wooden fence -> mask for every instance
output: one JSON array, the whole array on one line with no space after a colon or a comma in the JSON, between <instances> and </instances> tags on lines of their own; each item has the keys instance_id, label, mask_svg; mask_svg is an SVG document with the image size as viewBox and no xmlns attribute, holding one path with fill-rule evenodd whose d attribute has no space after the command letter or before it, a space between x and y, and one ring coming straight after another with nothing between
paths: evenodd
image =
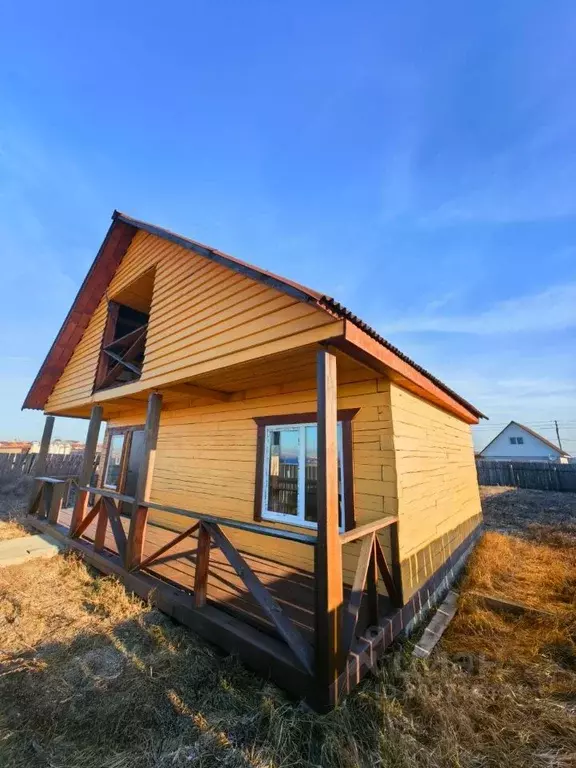
<instances>
[{"instance_id":1,"label":"wooden fence","mask_svg":"<svg viewBox=\"0 0 576 768\"><path fill-rule=\"evenodd\" d=\"M576 464L560 464L548 462L516 462L481 460L476 460L479 485L508 486L530 489L576 492Z\"/></svg>"},{"instance_id":2,"label":"wooden fence","mask_svg":"<svg viewBox=\"0 0 576 768\"><path fill-rule=\"evenodd\" d=\"M82 463L83 453L68 454L70 455L53 454L49 454L46 460L45 475L60 478L66 478L76 476L79 474ZM15 477L19 475L34 475L34 465L37 459L38 454L34 453L29 453L25 454L19 453L8 453L4 454L0 454L0 477L11 476Z\"/></svg>"},{"instance_id":3,"label":"wooden fence","mask_svg":"<svg viewBox=\"0 0 576 768\"><path fill-rule=\"evenodd\" d=\"M46 459L46 465L43 474L48 477L69 480L63 498L63 508L74 506L77 490L77 485L83 461L83 453L75 453L70 455L54 454L49 454ZM2 480L16 479L21 476L35 477L35 464L38 454L34 453L14 453L10 454L0 454L0 476ZM98 484L98 473L99 455L96 454L91 480L91 484L95 486Z\"/></svg>"}]
</instances>

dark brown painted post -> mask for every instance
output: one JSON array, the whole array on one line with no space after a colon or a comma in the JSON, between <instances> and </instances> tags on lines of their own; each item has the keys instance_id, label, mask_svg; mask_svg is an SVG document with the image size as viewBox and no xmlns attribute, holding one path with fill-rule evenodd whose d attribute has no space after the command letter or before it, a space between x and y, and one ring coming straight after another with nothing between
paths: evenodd
<instances>
[{"instance_id":1,"label":"dark brown painted post","mask_svg":"<svg viewBox=\"0 0 576 768\"><path fill-rule=\"evenodd\" d=\"M342 668L344 654L342 644L343 577L342 572L342 551L339 534L337 419L337 381L336 356L326 349L320 349L317 354L317 427L318 431L317 532L317 544L315 553L316 609L315 652L316 656L316 676L324 706L337 702L337 680Z\"/></svg>"},{"instance_id":2,"label":"dark brown painted post","mask_svg":"<svg viewBox=\"0 0 576 768\"><path fill-rule=\"evenodd\" d=\"M211 538L208 530L201 522L198 532L198 545L196 559L196 564L194 578L194 601L197 608L203 607L206 603L207 591L207 584L211 542Z\"/></svg>"},{"instance_id":3,"label":"dark brown painted post","mask_svg":"<svg viewBox=\"0 0 576 768\"><path fill-rule=\"evenodd\" d=\"M79 487L90 485L97 448L98 438L102 420L102 406L95 404L92 408L86 440L81 470L79 478ZM69 530L69 535L73 537L77 529L82 522L86 513L88 505L89 495L88 491L78 490Z\"/></svg>"},{"instance_id":4,"label":"dark brown painted post","mask_svg":"<svg viewBox=\"0 0 576 768\"><path fill-rule=\"evenodd\" d=\"M399 543L399 537L398 522L394 522L389 528L391 556L391 573L395 586L396 593L395 608L401 608L404 604L402 576Z\"/></svg>"},{"instance_id":5,"label":"dark brown painted post","mask_svg":"<svg viewBox=\"0 0 576 768\"><path fill-rule=\"evenodd\" d=\"M61 482L53 486L52 497L48 511L48 522L55 524L58 522L59 515L62 508L64 497L68 484L66 480L62 480Z\"/></svg>"},{"instance_id":6,"label":"dark brown painted post","mask_svg":"<svg viewBox=\"0 0 576 768\"><path fill-rule=\"evenodd\" d=\"M369 625L377 625L379 616L378 578L379 574L374 544L373 544L370 555L370 561L368 569L367 578L368 617Z\"/></svg>"},{"instance_id":7,"label":"dark brown painted post","mask_svg":"<svg viewBox=\"0 0 576 768\"><path fill-rule=\"evenodd\" d=\"M139 469L135 499L132 510L126 553L125 566L128 570L136 570L142 561L145 540L148 508L141 504L149 500L152 482L162 404L162 395L154 392L149 394L144 437L144 456Z\"/></svg>"},{"instance_id":8,"label":"dark brown painted post","mask_svg":"<svg viewBox=\"0 0 576 768\"><path fill-rule=\"evenodd\" d=\"M54 416L46 416L44 428L37 457L34 466L34 478L45 476L46 470L47 458L53 430L55 418ZM30 497L30 506L33 504L41 488L41 483L36 480L33 485Z\"/></svg>"}]
</instances>

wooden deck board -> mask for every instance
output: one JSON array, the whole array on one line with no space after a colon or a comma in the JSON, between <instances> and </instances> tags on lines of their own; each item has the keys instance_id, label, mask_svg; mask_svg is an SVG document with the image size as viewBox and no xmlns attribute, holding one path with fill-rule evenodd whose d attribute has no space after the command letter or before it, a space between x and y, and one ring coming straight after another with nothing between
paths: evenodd
<instances>
[{"instance_id":1,"label":"wooden deck board","mask_svg":"<svg viewBox=\"0 0 576 768\"><path fill-rule=\"evenodd\" d=\"M242 551L244 558L263 584L280 605L287 617L291 619L305 636L309 642L313 642L314 620L314 575ZM211 546L207 596L208 601L257 627L265 629L276 636L275 629L233 568L219 549ZM190 592L193 590L197 541L197 532L176 545L148 567L146 571ZM178 534L149 523L147 530L143 557L148 557ZM117 555L118 551L109 523L105 539L105 548ZM72 509L62 509L58 521L61 525L69 526ZM81 538L93 541L96 526L94 521ZM130 519L122 517L123 528L128 531Z\"/></svg>"}]
</instances>

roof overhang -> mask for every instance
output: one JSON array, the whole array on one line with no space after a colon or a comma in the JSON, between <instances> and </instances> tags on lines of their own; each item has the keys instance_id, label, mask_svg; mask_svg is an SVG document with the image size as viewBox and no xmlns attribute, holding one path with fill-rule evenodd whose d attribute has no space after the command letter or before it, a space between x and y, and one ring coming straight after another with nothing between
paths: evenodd
<instances>
[{"instance_id":1,"label":"roof overhang","mask_svg":"<svg viewBox=\"0 0 576 768\"><path fill-rule=\"evenodd\" d=\"M485 418L481 412L403 354L371 328L332 298L268 271L259 268L195 241L161 228L114 211L110 228L62 326L25 399L23 409L43 409L98 306L133 238L138 231L143 231L175 244L304 302L313 304L344 322L344 334L333 341L336 346L375 370L383 372L402 386L452 412L468 423L477 423L480 418Z\"/></svg>"},{"instance_id":2,"label":"roof overhang","mask_svg":"<svg viewBox=\"0 0 576 768\"><path fill-rule=\"evenodd\" d=\"M43 409L45 404L69 361L91 318L115 273L137 230L134 226L118 219L114 219L92 265L81 286L69 312L38 373L23 403L22 409Z\"/></svg>"},{"instance_id":3,"label":"roof overhang","mask_svg":"<svg viewBox=\"0 0 576 768\"><path fill-rule=\"evenodd\" d=\"M480 418L485 418L481 412L455 393L406 359L399 351L376 340L349 320L345 320L343 337L334 339L330 343L373 370L382 373L395 383L457 416L468 424L477 424Z\"/></svg>"}]
</instances>

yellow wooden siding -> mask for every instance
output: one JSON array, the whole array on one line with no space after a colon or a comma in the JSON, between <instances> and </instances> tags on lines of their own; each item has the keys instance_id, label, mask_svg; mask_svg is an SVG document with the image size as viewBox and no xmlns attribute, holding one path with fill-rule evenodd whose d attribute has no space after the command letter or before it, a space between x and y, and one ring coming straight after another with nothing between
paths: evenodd
<instances>
[{"instance_id":1,"label":"yellow wooden siding","mask_svg":"<svg viewBox=\"0 0 576 768\"><path fill-rule=\"evenodd\" d=\"M142 378L139 381L92 396L92 390L106 315L106 298L101 301L46 405L46 411L57 412L167 384L216 369L317 341L341 331L341 325L325 312L212 262L181 247L141 231L136 235L107 290L107 298L113 298L149 269L155 267L155 279Z\"/></svg>"},{"instance_id":2,"label":"yellow wooden siding","mask_svg":"<svg viewBox=\"0 0 576 768\"><path fill-rule=\"evenodd\" d=\"M393 384L390 388L393 440L398 480L399 543L405 597L407 598L432 575L479 522L481 511L470 425Z\"/></svg>"},{"instance_id":3,"label":"yellow wooden siding","mask_svg":"<svg viewBox=\"0 0 576 768\"><path fill-rule=\"evenodd\" d=\"M202 513L229 517L247 522L253 521L257 430L253 417L316 411L316 394L314 389L301 389L297 382L282 394L263 395L257 391L248 391L242 400L162 412L151 494L153 501ZM396 512L396 485L393 464L392 438L388 383L382 380L369 379L339 386L338 408L361 408L353 420L353 442L356 521L358 525ZM313 567L313 549L309 546L227 529L231 539L247 551L311 571ZM344 559L345 577L348 582L352 581L359 544L346 545ZM151 511L150 520L167 521L178 530L191 524L185 517ZM110 422L110 426L123 426L144 421L143 410ZM311 534L309 529L275 524L279 527Z\"/></svg>"}]
</instances>

